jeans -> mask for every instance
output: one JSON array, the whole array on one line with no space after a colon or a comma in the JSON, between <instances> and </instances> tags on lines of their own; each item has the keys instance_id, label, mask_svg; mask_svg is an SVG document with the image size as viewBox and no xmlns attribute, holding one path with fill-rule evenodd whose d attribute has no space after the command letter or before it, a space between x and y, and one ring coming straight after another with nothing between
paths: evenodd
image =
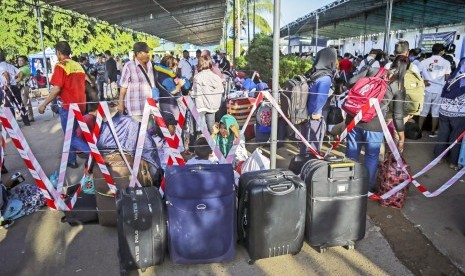
<instances>
[{"instance_id":1,"label":"jeans","mask_svg":"<svg viewBox=\"0 0 465 276\"><path fill-rule=\"evenodd\" d=\"M439 114L439 128L437 142L434 149L434 154L437 158L446 148L456 140L465 129L465 117L450 117ZM450 150L449 155L449 162L452 164L457 165L460 153L461 143L458 143Z\"/></svg>"},{"instance_id":2,"label":"jeans","mask_svg":"<svg viewBox=\"0 0 465 276\"><path fill-rule=\"evenodd\" d=\"M213 131L213 126L215 123L215 113L201 112L199 113L200 117L200 121L201 119L206 125L210 133L214 132ZM199 131L201 130L199 129L198 129Z\"/></svg>"},{"instance_id":3,"label":"jeans","mask_svg":"<svg viewBox=\"0 0 465 276\"><path fill-rule=\"evenodd\" d=\"M88 154L90 154L90 150L89 145L85 141L80 138L76 136L76 130L78 126L78 124L76 120L74 122L71 142L69 155L68 159L68 163L72 163L76 162L76 150ZM62 128L65 133L66 130L66 126L67 122L68 114L69 111L64 109L61 106L59 113L61 121Z\"/></svg>"},{"instance_id":4,"label":"jeans","mask_svg":"<svg viewBox=\"0 0 465 276\"><path fill-rule=\"evenodd\" d=\"M308 122L300 124L300 130L302 134L316 151L321 152L321 149L326 129L326 125L323 117L319 120L309 120ZM309 151L304 143L300 143L300 154L304 154Z\"/></svg>"},{"instance_id":5,"label":"jeans","mask_svg":"<svg viewBox=\"0 0 465 276\"><path fill-rule=\"evenodd\" d=\"M99 99L101 101L105 101L104 92L104 81L97 80L96 82L98 91Z\"/></svg>"},{"instance_id":6,"label":"jeans","mask_svg":"<svg viewBox=\"0 0 465 276\"><path fill-rule=\"evenodd\" d=\"M383 142L383 132L368 131L360 128L355 127L347 136L347 142L346 157L351 159L355 161L359 161L360 152L363 145L365 146L365 151L364 166L368 169L370 182L369 186L369 190L373 191L375 186L376 174L378 167L378 160L380 152L381 143Z\"/></svg>"}]
</instances>

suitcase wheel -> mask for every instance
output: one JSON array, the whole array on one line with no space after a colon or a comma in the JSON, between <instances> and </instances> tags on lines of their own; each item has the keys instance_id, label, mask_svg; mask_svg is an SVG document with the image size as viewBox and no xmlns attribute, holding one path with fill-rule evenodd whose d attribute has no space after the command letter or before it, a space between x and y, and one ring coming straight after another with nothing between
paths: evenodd
<instances>
[{"instance_id":1,"label":"suitcase wheel","mask_svg":"<svg viewBox=\"0 0 465 276\"><path fill-rule=\"evenodd\" d=\"M319 253L323 254L324 253L328 250L327 249L326 247L319 247Z\"/></svg>"},{"instance_id":2,"label":"suitcase wheel","mask_svg":"<svg viewBox=\"0 0 465 276\"><path fill-rule=\"evenodd\" d=\"M355 249L355 245L356 244L352 243L347 245L344 247L348 250L354 250Z\"/></svg>"},{"instance_id":3,"label":"suitcase wheel","mask_svg":"<svg viewBox=\"0 0 465 276\"><path fill-rule=\"evenodd\" d=\"M248 262L249 265L254 265L255 264L255 260L251 259L249 259Z\"/></svg>"}]
</instances>

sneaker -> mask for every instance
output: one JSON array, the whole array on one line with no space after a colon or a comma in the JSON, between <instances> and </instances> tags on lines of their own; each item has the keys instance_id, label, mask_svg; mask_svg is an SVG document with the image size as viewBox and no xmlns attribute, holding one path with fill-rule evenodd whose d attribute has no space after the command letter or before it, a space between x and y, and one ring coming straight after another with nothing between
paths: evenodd
<instances>
[{"instance_id":1,"label":"sneaker","mask_svg":"<svg viewBox=\"0 0 465 276\"><path fill-rule=\"evenodd\" d=\"M436 138L438 136L436 132L430 132L432 133L428 136L431 138Z\"/></svg>"},{"instance_id":2,"label":"sneaker","mask_svg":"<svg viewBox=\"0 0 465 276\"><path fill-rule=\"evenodd\" d=\"M73 162L69 162L67 163L67 167L74 169L79 167L78 163L75 161Z\"/></svg>"}]
</instances>

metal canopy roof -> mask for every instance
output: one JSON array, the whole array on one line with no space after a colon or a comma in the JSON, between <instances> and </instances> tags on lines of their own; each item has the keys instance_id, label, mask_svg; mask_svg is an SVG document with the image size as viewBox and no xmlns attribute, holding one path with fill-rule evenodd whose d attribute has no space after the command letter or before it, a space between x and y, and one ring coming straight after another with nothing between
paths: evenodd
<instances>
[{"instance_id":1,"label":"metal canopy roof","mask_svg":"<svg viewBox=\"0 0 465 276\"><path fill-rule=\"evenodd\" d=\"M355 37L363 35L385 33L386 1L376 0L340 0L334 2L307 15L283 27L280 32L281 37L292 35L310 35L314 33L316 24L316 17L317 13L319 17L319 26L318 30L319 36L326 37L332 39ZM465 0L394 0L392 13L391 30L421 29L423 27L433 27L461 23L465 22Z\"/></svg>"},{"instance_id":2,"label":"metal canopy roof","mask_svg":"<svg viewBox=\"0 0 465 276\"><path fill-rule=\"evenodd\" d=\"M157 36L176 43L191 43L197 45L207 45L218 44L222 37L223 29L223 24L225 17L227 5L227 0L115 0L84 0L80 1L70 0L44 0L46 3L93 17L114 24Z\"/></svg>"}]
</instances>

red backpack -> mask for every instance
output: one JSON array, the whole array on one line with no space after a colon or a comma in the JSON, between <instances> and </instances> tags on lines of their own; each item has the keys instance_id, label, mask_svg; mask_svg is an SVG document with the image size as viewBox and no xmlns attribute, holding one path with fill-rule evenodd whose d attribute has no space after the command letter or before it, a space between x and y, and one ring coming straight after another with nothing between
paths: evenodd
<instances>
[{"instance_id":1,"label":"red backpack","mask_svg":"<svg viewBox=\"0 0 465 276\"><path fill-rule=\"evenodd\" d=\"M358 113L369 100L373 98L377 98L379 103L383 99L387 88L387 84L385 79L383 78L387 70L381 67L379 71L374 77L364 77L358 80L353 87L349 90L348 95L342 107L349 115L354 116ZM370 108L362 117L362 121L366 122L370 122L376 115L376 111L374 108Z\"/></svg>"}]
</instances>

